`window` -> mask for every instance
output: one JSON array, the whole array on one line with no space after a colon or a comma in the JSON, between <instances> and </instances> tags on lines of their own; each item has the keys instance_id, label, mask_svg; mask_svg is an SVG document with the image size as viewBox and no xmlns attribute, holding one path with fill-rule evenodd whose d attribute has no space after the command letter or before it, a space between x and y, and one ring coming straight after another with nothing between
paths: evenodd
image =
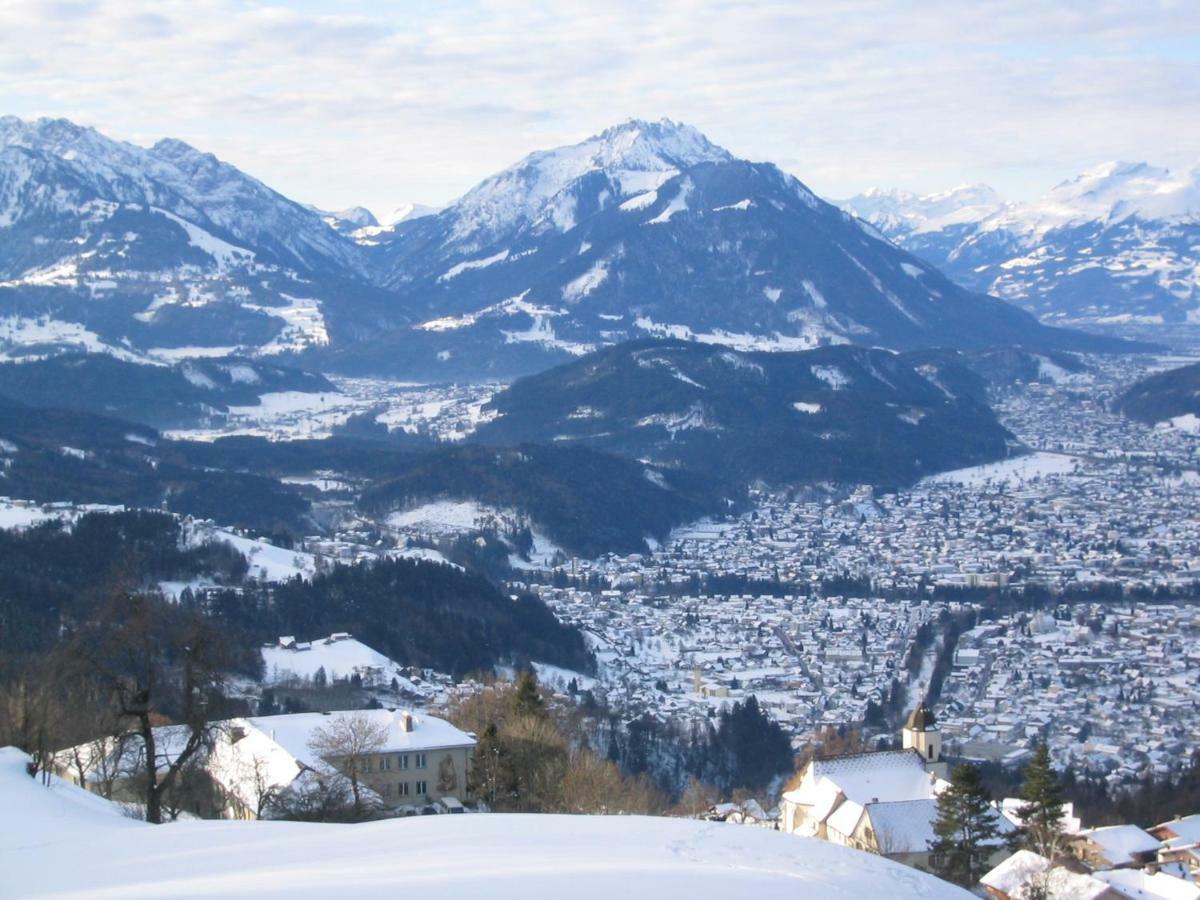
<instances>
[{"instance_id":1,"label":"window","mask_svg":"<svg viewBox=\"0 0 1200 900\"><path fill-rule=\"evenodd\" d=\"M427 781L416 781L416 795L427 795L428 792L427 787Z\"/></svg>"},{"instance_id":2,"label":"window","mask_svg":"<svg viewBox=\"0 0 1200 900\"><path fill-rule=\"evenodd\" d=\"M403 754L405 755L398 756L399 768L406 771L409 767L409 754Z\"/></svg>"},{"instance_id":3,"label":"window","mask_svg":"<svg viewBox=\"0 0 1200 900\"><path fill-rule=\"evenodd\" d=\"M409 784L406 782L399 782L397 785L397 795L401 797L405 797L409 795Z\"/></svg>"},{"instance_id":4,"label":"window","mask_svg":"<svg viewBox=\"0 0 1200 900\"><path fill-rule=\"evenodd\" d=\"M420 769L426 768L426 753L415 753L416 759L415 764L415 768Z\"/></svg>"},{"instance_id":5,"label":"window","mask_svg":"<svg viewBox=\"0 0 1200 900\"><path fill-rule=\"evenodd\" d=\"M380 771L387 771L391 769L391 758L386 756L380 758Z\"/></svg>"},{"instance_id":6,"label":"window","mask_svg":"<svg viewBox=\"0 0 1200 900\"><path fill-rule=\"evenodd\" d=\"M364 772L369 773L371 772L371 765L372 761L371 757L368 756L363 759L363 766Z\"/></svg>"}]
</instances>

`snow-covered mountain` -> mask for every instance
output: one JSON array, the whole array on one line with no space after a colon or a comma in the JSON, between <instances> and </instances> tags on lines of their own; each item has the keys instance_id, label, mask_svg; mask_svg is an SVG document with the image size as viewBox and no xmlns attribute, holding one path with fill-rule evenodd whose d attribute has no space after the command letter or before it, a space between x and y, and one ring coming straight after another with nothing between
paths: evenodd
<instances>
[{"instance_id":1,"label":"snow-covered mountain","mask_svg":"<svg viewBox=\"0 0 1200 900\"><path fill-rule=\"evenodd\" d=\"M0 118L0 301L0 350L12 355L64 346L79 350L105 350L129 357L175 353L188 346L207 353L235 348L271 353L322 345L329 340L323 296L364 270L360 247L328 226L320 213L287 199L232 166L176 140L162 140L149 149L121 142L61 119L24 121L11 116Z\"/></svg>"},{"instance_id":2,"label":"snow-covered mountain","mask_svg":"<svg viewBox=\"0 0 1200 900\"><path fill-rule=\"evenodd\" d=\"M899 349L934 346L974 347L1011 342L1043 347L1085 346L1089 338L1043 328L1031 317L996 299L969 293L812 192L775 166L738 160L690 127L665 120L654 123L628 121L573 146L535 153L485 181L438 214L404 222L373 235L369 251L376 277L419 322L341 356L335 364L363 368L391 365L408 375L458 377L485 370L497 375L534 370L605 344L650 336L678 337L748 349L804 349L827 343L857 342Z\"/></svg>"},{"instance_id":3,"label":"snow-covered mountain","mask_svg":"<svg viewBox=\"0 0 1200 900\"><path fill-rule=\"evenodd\" d=\"M1200 322L1200 167L1182 175L1143 163L1108 162L1058 185L1033 203L999 203L989 188L972 188L920 196L898 191L870 191L844 202L843 206L910 251L936 265L967 288L1008 299L1050 322L1145 323Z\"/></svg>"},{"instance_id":4,"label":"snow-covered mountain","mask_svg":"<svg viewBox=\"0 0 1200 900\"><path fill-rule=\"evenodd\" d=\"M133 361L166 361L198 355L306 354L312 365L423 378L506 376L535 371L603 345L650 336L677 337L747 349L802 349L829 343L853 342L899 349L1020 344L1040 349L1097 347L1095 338L1047 328L1012 306L962 288L771 165L738 160L691 127L668 121L627 121L574 146L533 153L438 212L408 203L380 221L364 207L329 213L291 201L229 164L173 139L143 149L65 120L3 118L0 128L0 359L99 350ZM954 220L958 203L987 207L992 196L975 188L927 202L926 218Z\"/></svg>"},{"instance_id":5,"label":"snow-covered mountain","mask_svg":"<svg viewBox=\"0 0 1200 900\"><path fill-rule=\"evenodd\" d=\"M964 185L945 191L921 195L902 190L873 188L845 202L843 206L891 238L933 231L944 231L957 225L972 224L1003 208L1003 202L997 193L986 184Z\"/></svg>"}]
</instances>

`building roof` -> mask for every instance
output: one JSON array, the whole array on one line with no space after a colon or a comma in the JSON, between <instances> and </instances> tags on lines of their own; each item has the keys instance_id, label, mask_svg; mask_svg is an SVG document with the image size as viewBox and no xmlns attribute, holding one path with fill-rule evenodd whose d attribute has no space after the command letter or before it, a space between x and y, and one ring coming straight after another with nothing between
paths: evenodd
<instances>
[{"instance_id":1,"label":"building roof","mask_svg":"<svg viewBox=\"0 0 1200 900\"><path fill-rule=\"evenodd\" d=\"M311 764L313 755L309 745L315 733L329 723L331 718L354 715L366 716L372 723L386 728L386 738L376 752L406 752L453 748L469 748L475 745L475 739L444 720L429 716L412 714L399 710L380 709L315 713L304 713L248 718L251 724L271 737L296 758ZM404 725L405 716L411 716L413 727L411 731L406 731Z\"/></svg>"},{"instance_id":2,"label":"building roof","mask_svg":"<svg viewBox=\"0 0 1200 900\"><path fill-rule=\"evenodd\" d=\"M866 809L879 851L884 855L900 853L918 853L927 852L936 837L933 826L937 813L936 800L913 800L867 804Z\"/></svg>"},{"instance_id":3,"label":"building roof","mask_svg":"<svg viewBox=\"0 0 1200 900\"><path fill-rule=\"evenodd\" d=\"M1095 878L1111 886L1123 895L1134 900L1200 900L1200 889L1196 884L1163 872L1152 874L1136 869L1120 869L1093 873Z\"/></svg>"},{"instance_id":4,"label":"building roof","mask_svg":"<svg viewBox=\"0 0 1200 900\"><path fill-rule=\"evenodd\" d=\"M833 814L829 816L827 823L829 829L847 837L853 834L864 812L864 806L852 801L846 801L840 805Z\"/></svg>"},{"instance_id":5,"label":"building roof","mask_svg":"<svg viewBox=\"0 0 1200 900\"><path fill-rule=\"evenodd\" d=\"M1160 840L1137 826L1129 824L1124 824L1091 829L1079 833L1098 846L1104 858L1112 865L1121 865L1136 861L1138 855L1156 852L1161 846Z\"/></svg>"},{"instance_id":6,"label":"building roof","mask_svg":"<svg viewBox=\"0 0 1200 900\"><path fill-rule=\"evenodd\" d=\"M980 878L983 885L1013 898L1024 898L1027 894L1026 887L1035 879L1049 872L1046 886L1054 900L1098 900L1109 891L1109 885L1090 876L1071 872L1061 867L1052 868L1049 860L1031 851L1019 850Z\"/></svg>"},{"instance_id":7,"label":"building roof","mask_svg":"<svg viewBox=\"0 0 1200 900\"><path fill-rule=\"evenodd\" d=\"M927 771L919 753L911 750L868 753L812 761L812 774L814 778L827 777L844 793L847 799L863 804L878 802L888 802L931 799L935 797L935 780Z\"/></svg>"},{"instance_id":8,"label":"building roof","mask_svg":"<svg viewBox=\"0 0 1200 900\"><path fill-rule=\"evenodd\" d=\"M1195 814L1165 822L1154 827L1156 832L1165 833L1169 832L1176 839L1182 839L1187 842L1200 842L1200 814Z\"/></svg>"}]
</instances>

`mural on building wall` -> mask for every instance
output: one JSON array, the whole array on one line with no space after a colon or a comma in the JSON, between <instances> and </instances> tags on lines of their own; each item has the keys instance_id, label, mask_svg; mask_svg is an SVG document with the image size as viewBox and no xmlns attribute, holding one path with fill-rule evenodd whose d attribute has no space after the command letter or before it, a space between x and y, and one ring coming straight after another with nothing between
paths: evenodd
<instances>
[{"instance_id":1,"label":"mural on building wall","mask_svg":"<svg viewBox=\"0 0 1200 900\"><path fill-rule=\"evenodd\" d=\"M440 794L452 794L458 791L458 778L455 764L451 754L447 753L441 759L438 772L439 778L437 787Z\"/></svg>"}]
</instances>

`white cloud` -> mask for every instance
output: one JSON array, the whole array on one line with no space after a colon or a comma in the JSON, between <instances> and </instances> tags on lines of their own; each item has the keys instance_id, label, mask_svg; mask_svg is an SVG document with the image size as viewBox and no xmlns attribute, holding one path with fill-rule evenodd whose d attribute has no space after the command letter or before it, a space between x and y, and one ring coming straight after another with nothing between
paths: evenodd
<instances>
[{"instance_id":1,"label":"white cloud","mask_svg":"<svg viewBox=\"0 0 1200 900\"><path fill-rule=\"evenodd\" d=\"M292 196L334 208L363 202L381 209L405 200L444 201L532 149L576 140L630 115L688 120L738 154L779 162L825 195L841 195L878 182L932 190L960 181L987 180L1010 192L1030 194L1103 158L1144 158L1174 167L1191 165L1200 134L1200 52L1188 39L1200 26L1200 6L1192 2L1046 3L1042 0L908 3L903 0L853 0L836 4L723 0L524 3L396 4L353 2L242 3L225 0L83 3L0 0L0 113L64 115L140 143L171 135L217 153Z\"/></svg>"}]
</instances>

